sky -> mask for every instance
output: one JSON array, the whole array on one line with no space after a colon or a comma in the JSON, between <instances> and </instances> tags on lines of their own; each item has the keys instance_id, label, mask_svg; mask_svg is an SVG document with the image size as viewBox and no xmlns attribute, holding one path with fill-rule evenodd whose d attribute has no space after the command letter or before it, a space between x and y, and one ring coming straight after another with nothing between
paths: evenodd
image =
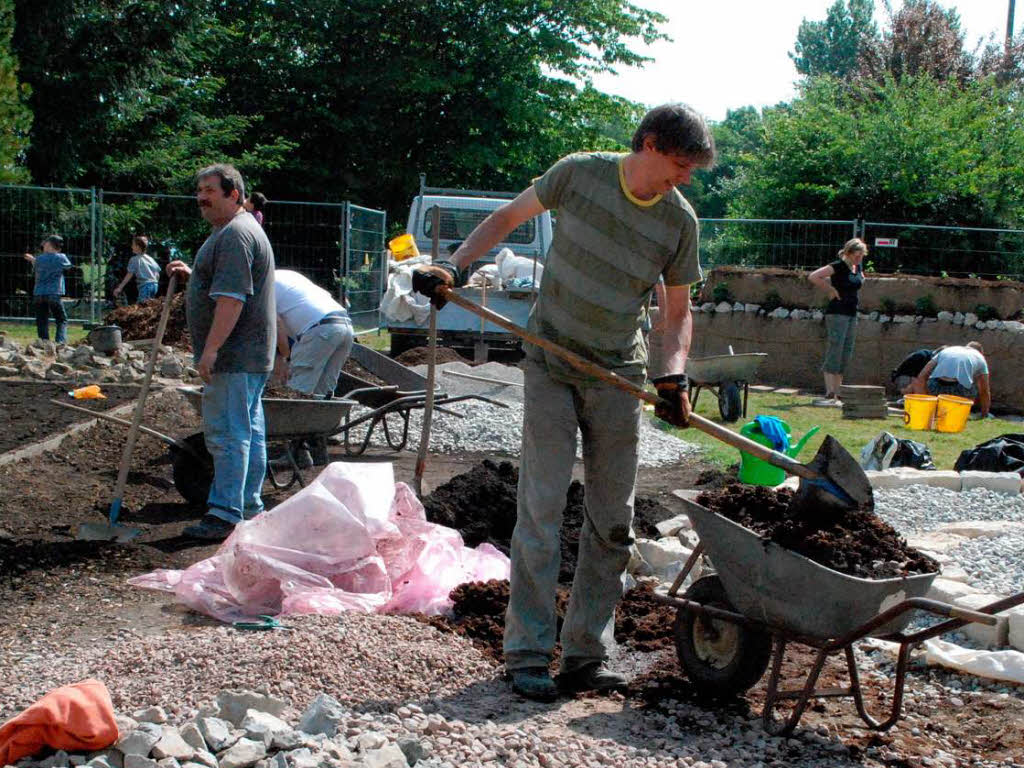
<instances>
[{"instance_id":1,"label":"sky","mask_svg":"<svg viewBox=\"0 0 1024 768\"><path fill-rule=\"evenodd\" d=\"M823 20L833 0L631 0L635 5L661 13L669 19L661 27L674 41L630 47L654 60L641 68L621 68L617 76L604 74L594 79L595 87L604 92L619 95L648 106L673 101L686 102L712 120L724 120L727 109L750 105L761 108L792 99L797 74L788 53L794 49L798 27L803 19ZM995 32L996 40L1004 40L1008 0L938 0L941 7L956 9L960 16L967 49L972 51L978 39ZM880 29L887 26L883 2L877 0L875 19ZM1014 26L1019 36L1024 19L1024 3L1017 3ZM901 0L890 2L894 12L902 5Z\"/></svg>"}]
</instances>

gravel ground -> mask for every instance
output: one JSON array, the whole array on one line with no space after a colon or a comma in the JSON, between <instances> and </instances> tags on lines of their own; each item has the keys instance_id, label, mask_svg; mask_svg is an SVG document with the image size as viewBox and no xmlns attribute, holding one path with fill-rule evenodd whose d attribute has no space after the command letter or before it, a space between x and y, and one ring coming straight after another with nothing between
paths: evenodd
<instances>
[{"instance_id":1,"label":"gravel ground","mask_svg":"<svg viewBox=\"0 0 1024 768\"><path fill-rule=\"evenodd\" d=\"M464 419L436 411L432 420L430 450L443 453L480 452L517 457L521 446L523 413L523 387L498 385L447 375L443 371L451 371L516 383L522 383L522 372L517 368L497 363L474 367L456 362L438 365L438 388L451 396L475 394L501 401L507 408L475 400L465 401L451 405L451 410L463 414ZM650 418L642 418L640 440L640 466L661 466L674 463L699 452L699 448L658 429ZM422 410L412 412L410 419L410 448L414 448L422 425ZM366 433L357 427L351 431L350 440L360 441ZM359 407L352 409L352 419L357 418L370 411ZM383 445L383 436L379 426L372 443ZM426 366L417 366L411 370L426 375ZM391 425L398 424L397 417L392 417Z\"/></svg>"},{"instance_id":2,"label":"gravel ground","mask_svg":"<svg viewBox=\"0 0 1024 768\"><path fill-rule=\"evenodd\" d=\"M930 532L943 523L973 520L1024 521L1024 495L1013 496L980 489L958 492L922 486L911 486L904 488L875 491L876 512L904 535ZM1024 530L998 536L970 539L945 553L969 574L969 584L977 588L1006 596L1024 588Z\"/></svg>"}]
</instances>

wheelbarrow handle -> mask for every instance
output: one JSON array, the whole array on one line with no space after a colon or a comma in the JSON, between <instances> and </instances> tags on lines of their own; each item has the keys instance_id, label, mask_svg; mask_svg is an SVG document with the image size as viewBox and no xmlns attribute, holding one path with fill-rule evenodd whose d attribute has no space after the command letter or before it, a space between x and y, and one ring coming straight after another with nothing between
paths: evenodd
<instances>
[{"instance_id":1,"label":"wheelbarrow handle","mask_svg":"<svg viewBox=\"0 0 1024 768\"><path fill-rule=\"evenodd\" d=\"M532 334L503 316L460 295L450 288L441 285L437 290L445 299L509 331L515 335L561 358L578 370L611 385L648 403L656 405L662 400L657 394L647 391L623 377L598 365L551 341ZM701 416L691 413L689 421L690 425L721 441L755 456L794 475L807 479L819 479L820 475L809 467L781 453L749 439Z\"/></svg>"}]
</instances>

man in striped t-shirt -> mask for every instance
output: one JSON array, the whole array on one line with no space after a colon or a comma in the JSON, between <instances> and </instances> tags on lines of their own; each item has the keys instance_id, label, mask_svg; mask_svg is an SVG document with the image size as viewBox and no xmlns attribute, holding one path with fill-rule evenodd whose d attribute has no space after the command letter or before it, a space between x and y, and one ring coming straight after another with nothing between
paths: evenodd
<instances>
[{"instance_id":1,"label":"man in striped t-shirt","mask_svg":"<svg viewBox=\"0 0 1024 768\"><path fill-rule=\"evenodd\" d=\"M704 120L688 106L670 103L648 112L635 133L630 154L584 153L564 157L510 203L490 214L453 255L453 264L431 264L415 271L414 288L431 297L440 283L452 285L456 271L483 256L517 226L546 209L558 210L558 226L547 258L539 296L529 318L529 330L642 385L648 352L641 331L647 302L656 284L665 280L665 374L654 381L664 402L656 413L677 426L687 426L690 409L684 370L691 337L689 285L700 280L697 215L675 187L689 183L692 170L714 163L714 141ZM511 547L511 591L504 638L505 664L516 692L535 699L552 700L559 690L621 689L626 679L604 665L613 646L614 610L622 592L631 547L634 489L637 471L641 401L617 389L579 373L540 347L525 345L525 410L516 524ZM577 428L582 432L587 506L572 591L561 634L562 658L557 687L547 672L555 641L555 591L559 566L559 528L575 459Z\"/></svg>"}]
</instances>

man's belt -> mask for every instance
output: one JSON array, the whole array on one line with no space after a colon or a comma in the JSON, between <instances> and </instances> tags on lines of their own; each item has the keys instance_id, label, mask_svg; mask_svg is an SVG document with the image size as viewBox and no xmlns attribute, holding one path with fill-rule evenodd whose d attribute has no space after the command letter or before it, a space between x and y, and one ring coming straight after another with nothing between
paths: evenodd
<instances>
[{"instance_id":1,"label":"man's belt","mask_svg":"<svg viewBox=\"0 0 1024 768\"><path fill-rule=\"evenodd\" d=\"M334 324L347 324L351 322L347 313L341 312L333 312L325 315L316 323L308 328L296 338L296 343L310 330L318 326Z\"/></svg>"}]
</instances>

